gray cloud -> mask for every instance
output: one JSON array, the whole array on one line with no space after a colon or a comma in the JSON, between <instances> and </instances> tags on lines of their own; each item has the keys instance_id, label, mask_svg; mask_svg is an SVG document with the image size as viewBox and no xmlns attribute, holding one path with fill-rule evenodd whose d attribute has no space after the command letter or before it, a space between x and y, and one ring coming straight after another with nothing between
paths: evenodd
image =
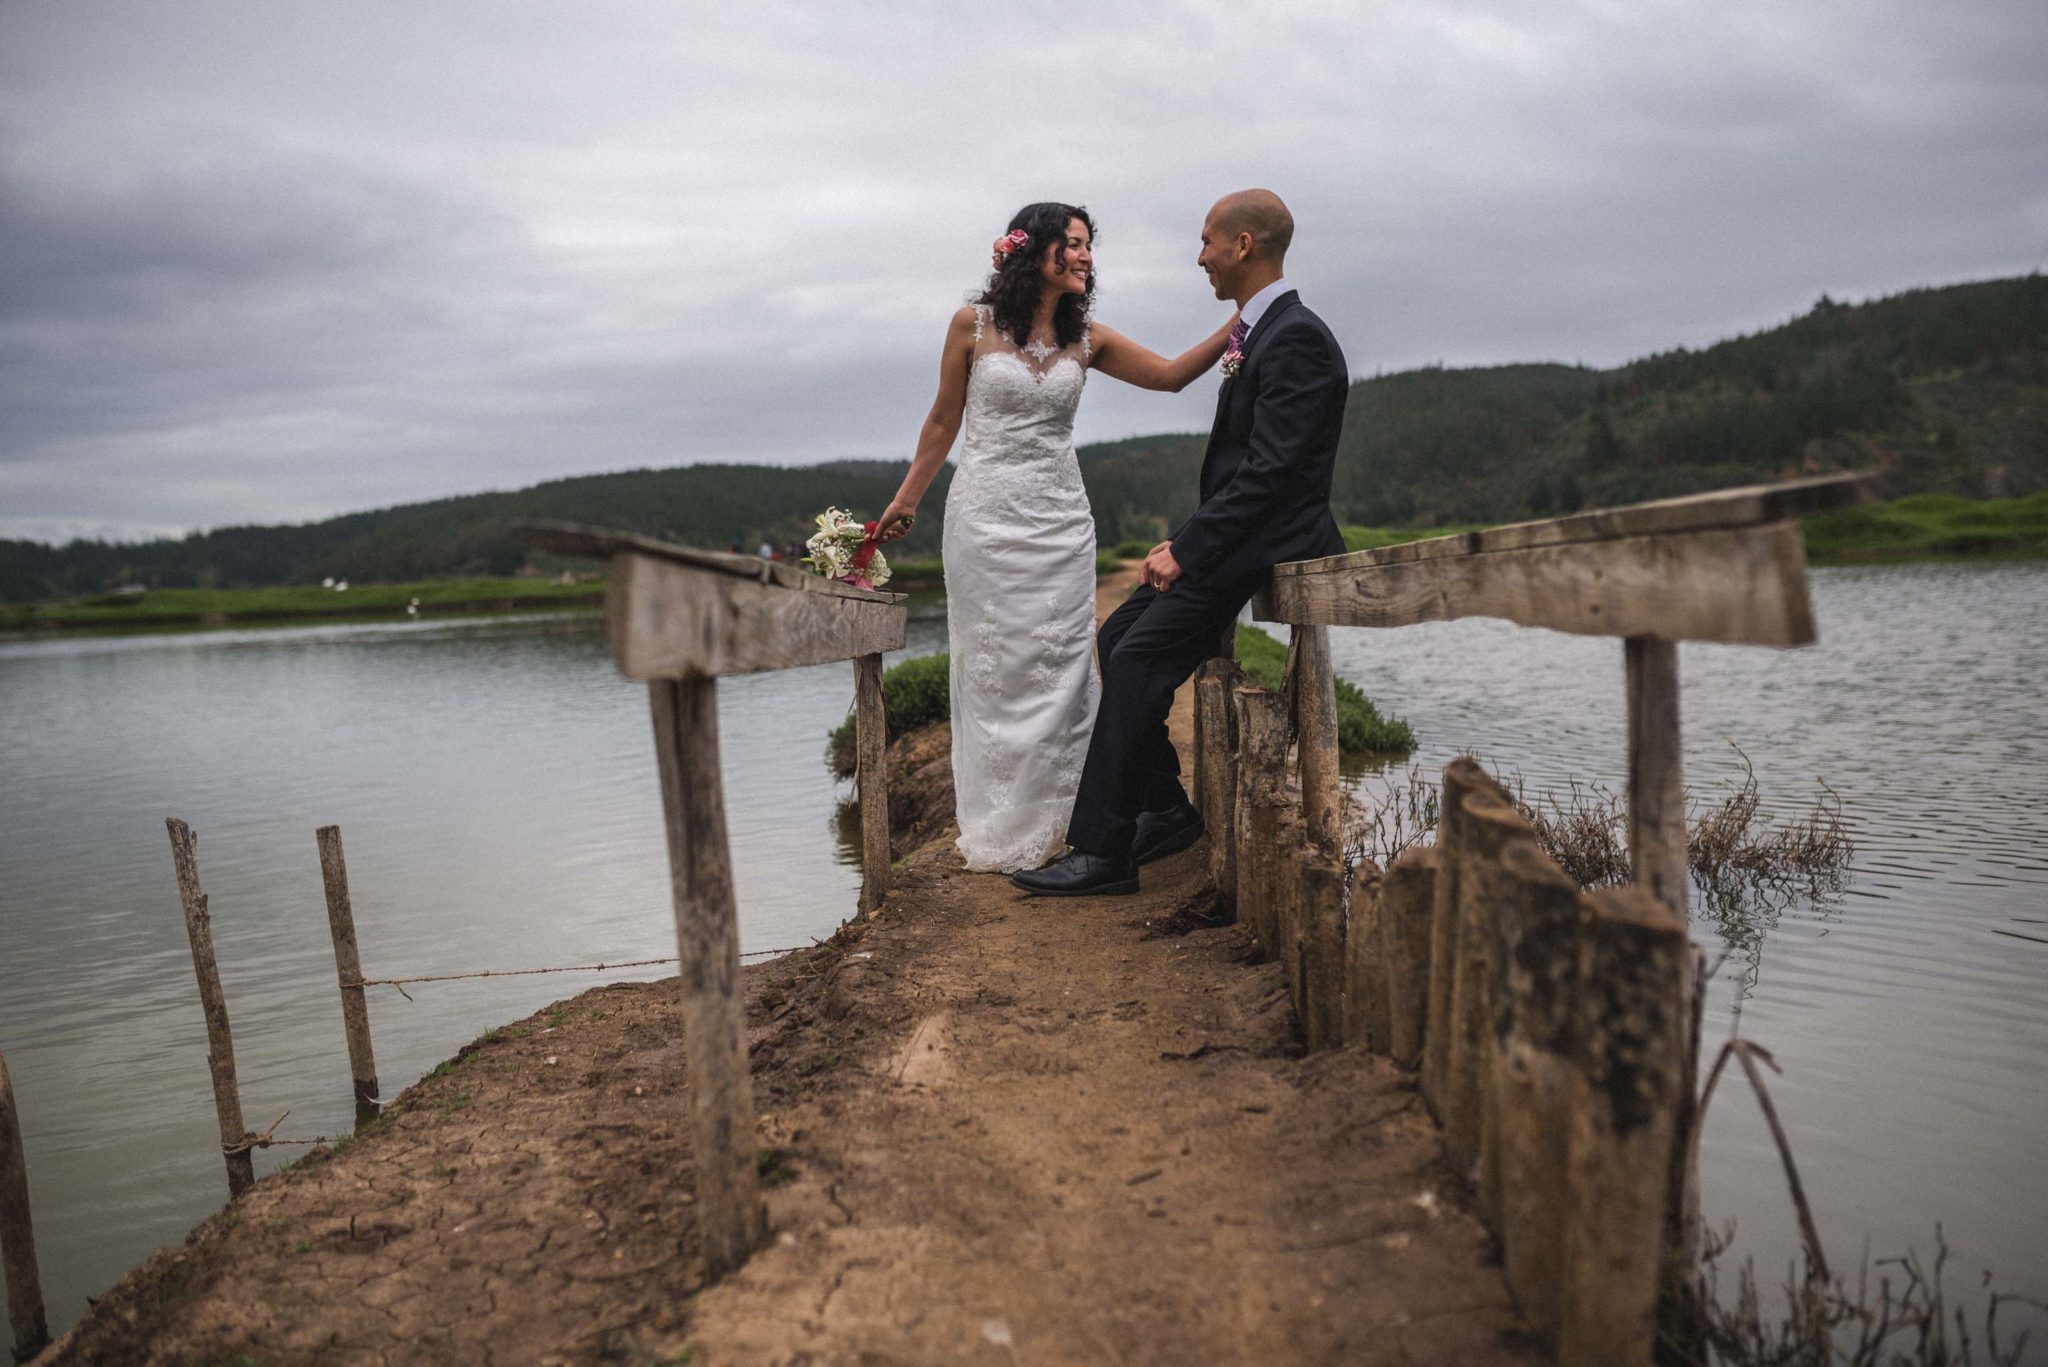
<instances>
[{"instance_id":1,"label":"gray cloud","mask_svg":"<svg viewBox=\"0 0 2048 1367\"><path fill-rule=\"evenodd\" d=\"M1255 182L1281 190L1303 225L1289 271L1338 330L1356 371L1552 358L1603 363L1771 324L1813 301L2039 268L2048 229L2048 17L2030 3L1697 3L1165 4L1046 15L945 6L427 5L339 10L252 4L75 6L44 0L0 8L0 534L147 533L249 520L286 520L592 471L701 460L905 456L930 397L943 320L985 269L987 243L1025 199L1070 196L1100 216L1101 316L1161 350L1183 347L1222 317L1192 266L1195 226L1216 193ZM1083 439L1206 427L1207 384L1176 397L1140 394L1098 377L1081 410Z\"/></svg>"}]
</instances>

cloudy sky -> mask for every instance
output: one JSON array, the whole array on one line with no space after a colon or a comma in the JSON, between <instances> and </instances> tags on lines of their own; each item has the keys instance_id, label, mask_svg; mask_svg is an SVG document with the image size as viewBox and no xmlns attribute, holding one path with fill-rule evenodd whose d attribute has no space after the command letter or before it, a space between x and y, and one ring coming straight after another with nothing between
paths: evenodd
<instances>
[{"instance_id":1,"label":"cloudy sky","mask_svg":"<svg viewBox=\"0 0 2048 1367\"><path fill-rule=\"evenodd\" d=\"M1201 214L1221 191L1264 183L1288 199L1300 224L1289 274L1339 334L1355 372L1547 358L1600 364L1774 324L1813 302L2039 269L2048 262L2048 14L2040 0L1474 0L1047 5L916 3L329 3L0 0L0 536L146 535L250 521L287 521L581 473L717 460L804 463L841 456L906 457L932 391L943 323L985 269L989 242L1023 201L1079 200L1099 217L1100 317L1160 350L1183 348L1223 318L1192 264ZM1098 376L1080 410L1082 440L1207 427L1213 381L1176 396L1142 395Z\"/></svg>"}]
</instances>

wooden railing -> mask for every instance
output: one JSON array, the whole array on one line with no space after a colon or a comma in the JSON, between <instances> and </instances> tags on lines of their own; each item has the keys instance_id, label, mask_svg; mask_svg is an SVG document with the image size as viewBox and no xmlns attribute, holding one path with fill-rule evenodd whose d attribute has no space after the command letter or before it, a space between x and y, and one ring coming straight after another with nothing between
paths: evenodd
<instances>
[{"instance_id":1,"label":"wooden railing","mask_svg":"<svg viewBox=\"0 0 2048 1367\"><path fill-rule=\"evenodd\" d=\"M1797 517L1865 499L1872 479L1848 474L1669 500L1278 566L1253 615L1294 626L1285 695L1253 687L1229 660L1212 660L1197 674L1195 788L1207 824L1218 902L1252 928L1266 954L1282 963L1308 1046L1362 1045L1416 1071L1453 1169L1471 1181L1476 1211L1500 1242L1504 1274L1525 1318L1567 1364L1649 1362L1661 1289L1688 1273L1697 1248L1697 1182L1691 1141L1702 965L1686 934L1687 869L1676 643L1681 640L1801 647L1816 638ZM1409 850L1388 869L1362 868L1346 896L1329 626L1389 627L1474 616L1622 639L1628 718L1628 826L1634 887L1586 894L1538 848L1530 825L1472 760L1445 769L1436 845Z\"/></svg>"},{"instance_id":2,"label":"wooden railing","mask_svg":"<svg viewBox=\"0 0 2048 1367\"><path fill-rule=\"evenodd\" d=\"M863 835L862 913L870 912L888 892L891 859L881 653L905 645L907 616L899 595L861 590L754 557L696 550L630 534L541 522L521 528L523 539L555 553L610 560L605 604L609 639L621 673L648 683L668 845L680 961L683 1042L692 1128L698 1224L709 1275L715 1278L742 1262L767 1229L756 1172L755 1117L747 1068L736 915L722 791L716 685L718 677L848 660L855 662L858 769Z\"/></svg>"}]
</instances>

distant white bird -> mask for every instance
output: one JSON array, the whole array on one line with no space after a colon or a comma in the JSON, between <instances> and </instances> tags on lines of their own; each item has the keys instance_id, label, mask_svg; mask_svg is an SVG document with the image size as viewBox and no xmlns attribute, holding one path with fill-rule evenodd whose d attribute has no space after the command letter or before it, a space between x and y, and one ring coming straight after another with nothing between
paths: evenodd
<instances>
[{"instance_id":1,"label":"distant white bird","mask_svg":"<svg viewBox=\"0 0 2048 1367\"><path fill-rule=\"evenodd\" d=\"M335 584L335 579L330 576L323 579L322 587L332 589Z\"/></svg>"},{"instance_id":2,"label":"distant white bird","mask_svg":"<svg viewBox=\"0 0 2048 1367\"><path fill-rule=\"evenodd\" d=\"M348 590L350 582L345 579L341 579L333 582L333 589L337 592L344 592Z\"/></svg>"}]
</instances>

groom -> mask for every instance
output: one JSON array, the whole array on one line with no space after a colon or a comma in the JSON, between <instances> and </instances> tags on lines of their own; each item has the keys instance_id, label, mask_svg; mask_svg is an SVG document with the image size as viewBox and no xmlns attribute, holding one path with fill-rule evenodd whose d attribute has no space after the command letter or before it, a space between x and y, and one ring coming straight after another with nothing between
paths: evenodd
<instances>
[{"instance_id":1,"label":"groom","mask_svg":"<svg viewBox=\"0 0 2048 1367\"><path fill-rule=\"evenodd\" d=\"M1270 190L1247 190L1224 197L1208 212L1198 259L1219 298L1237 302L1241 317L1224 357L1217 413L1201 473L1199 508L1143 565L1143 585L1105 621L1096 638L1103 692L1067 838L1071 853L1045 868L1013 874L1012 883L1038 895L1128 894L1139 890L1138 866L1192 845L1202 832L1202 822L1179 781L1179 762L1165 725L1175 691L1194 673L1277 563L1337 554L1345 549L1328 502L1349 382L1345 358L1324 322L1304 305L1284 277L1284 257L1295 229L1289 210Z\"/></svg>"}]
</instances>

